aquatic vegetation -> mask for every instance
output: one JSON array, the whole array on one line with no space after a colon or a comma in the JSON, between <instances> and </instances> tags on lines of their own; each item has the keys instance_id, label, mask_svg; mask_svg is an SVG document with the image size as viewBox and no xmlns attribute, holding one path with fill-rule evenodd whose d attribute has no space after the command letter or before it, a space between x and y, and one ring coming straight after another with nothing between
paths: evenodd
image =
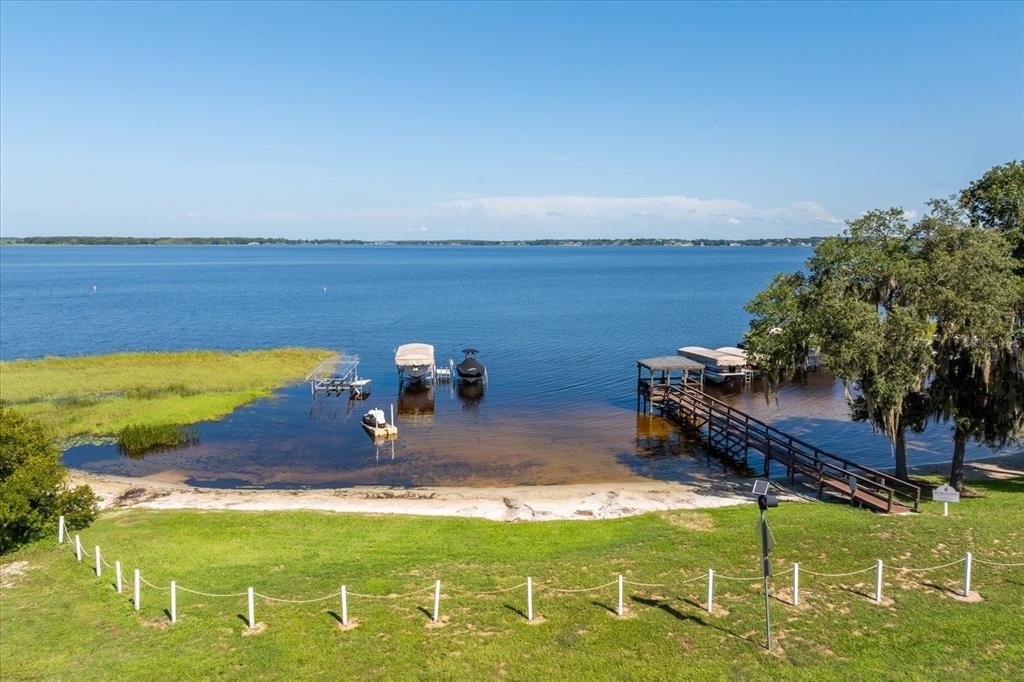
<instances>
[{"instance_id":1,"label":"aquatic vegetation","mask_svg":"<svg viewBox=\"0 0 1024 682\"><path fill-rule=\"evenodd\" d=\"M319 362L332 354L324 349L281 348L277 349L237 352L199 351L116 354L0 362L0 396L10 407L40 419L56 438L65 439L83 434L113 435L130 426L181 425L219 418L246 404L300 379Z\"/></svg>"},{"instance_id":2,"label":"aquatic vegetation","mask_svg":"<svg viewBox=\"0 0 1024 682\"><path fill-rule=\"evenodd\" d=\"M194 427L179 426L170 424L150 425L132 424L121 430L118 435L118 446L122 454L131 458L141 458L148 454L174 448L198 444L198 430Z\"/></svg>"}]
</instances>

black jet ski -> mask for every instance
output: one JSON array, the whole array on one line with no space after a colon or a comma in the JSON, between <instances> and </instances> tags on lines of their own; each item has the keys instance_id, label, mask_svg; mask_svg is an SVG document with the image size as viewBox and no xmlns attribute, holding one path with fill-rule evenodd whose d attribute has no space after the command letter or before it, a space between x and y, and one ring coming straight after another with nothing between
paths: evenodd
<instances>
[{"instance_id":1,"label":"black jet ski","mask_svg":"<svg viewBox=\"0 0 1024 682\"><path fill-rule=\"evenodd\" d=\"M463 350L465 357L456 367L456 371L461 381L471 383L480 381L486 379L486 367L474 357L479 351L474 348L467 348Z\"/></svg>"}]
</instances>

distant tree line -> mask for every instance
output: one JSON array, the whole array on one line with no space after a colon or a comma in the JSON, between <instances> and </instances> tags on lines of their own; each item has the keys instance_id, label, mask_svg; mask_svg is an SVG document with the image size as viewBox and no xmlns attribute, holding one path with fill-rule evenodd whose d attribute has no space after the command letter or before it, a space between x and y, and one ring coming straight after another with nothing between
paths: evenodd
<instances>
[{"instance_id":1,"label":"distant tree line","mask_svg":"<svg viewBox=\"0 0 1024 682\"><path fill-rule=\"evenodd\" d=\"M36 237L6 238L0 240L0 244L11 245L70 245L93 246L184 245L385 245L408 246L655 246L677 247L766 246L813 246L822 241L823 237L743 239L739 240L713 239L695 239L691 240L651 238L607 239L547 239L525 240L474 240L464 239L442 240L376 240L372 241L340 239L296 239L257 237L115 237L93 236L40 236Z\"/></svg>"},{"instance_id":2,"label":"distant tree line","mask_svg":"<svg viewBox=\"0 0 1024 682\"><path fill-rule=\"evenodd\" d=\"M1024 426L1024 164L1014 161L995 167L956 195L930 202L928 214L913 223L901 208L873 210L849 222L843 234L819 241L803 272L780 274L746 305L752 317L746 342L770 388L805 367L811 349L819 349L824 365L843 382L853 418L870 422L891 440L897 476L907 478L906 433L945 423L953 432L950 481L958 490L963 488L963 463L967 442L974 441L995 449L1020 440Z\"/></svg>"}]
</instances>

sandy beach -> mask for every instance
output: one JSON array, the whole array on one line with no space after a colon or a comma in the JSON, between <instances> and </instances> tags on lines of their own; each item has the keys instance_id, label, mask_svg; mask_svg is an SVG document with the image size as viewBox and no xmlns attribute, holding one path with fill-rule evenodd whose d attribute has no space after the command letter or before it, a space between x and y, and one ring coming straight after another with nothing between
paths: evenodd
<instances>
[{"instance_id":1,"label":"sandy beach","mask_svg":"<svg viewBox=\"0 0 1024 682\"><path fill-rule=\"evenodd\" d=\"M284 490L211 489L149 479L96 475L72 470L71 479L74 484L89 484L100 497L102 509L133 507L151 509L189 509L267 511L300 510L472 517L500 521L522 521L617 518L654 511L719 507L749 502L750 498L734 484L726 482L710 491L706 483L696 486L673 482L651 481L599 484L593 483L565 485L502 487L426 487L406 488L371 486L331 489Z\"/></svg>"},{"instance_id":2,"label":"sandy beach","mask_svg":"<svg viewBox=\"0 0 1024 682\"><path fill-rule=\"evenodd\" d=\"M746 483L734 480L716 482L704 480L691 484L657 480L616 483L593 483L541 486L489 487L449 486L407 488L372 486L330 489L284 490L223 489L201 488L166 480L98 475L71 470L72 484L89 484L99 496L103 509L120 508L269 511L314 510L318 511L472 517L500 521L523 521L608 519L666 510L713 508L752 502ZM1006 479L1024 477L1024 456L1024 452L968 462L965 466L965 480ZM947 474L949 464L936 464L911 468L913 475Z\"/></svg>"}]
</instances>

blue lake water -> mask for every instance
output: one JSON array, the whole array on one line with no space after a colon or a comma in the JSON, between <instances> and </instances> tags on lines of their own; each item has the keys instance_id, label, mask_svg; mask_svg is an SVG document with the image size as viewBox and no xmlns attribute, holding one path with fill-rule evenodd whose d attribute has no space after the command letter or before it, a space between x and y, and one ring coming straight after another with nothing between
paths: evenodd
<instances>
[{"instance_id":1,"label":"blue lake water","mask_svg":"<svg viewBox=\"0 0 1024 682\"><path fill-rule=\"evenodd\" d=\"M148 350L267 348L286 345L323 347L360 355L360 373L373 379L373 396L364 406L340 398L311 401L307 385L286 389L273 398L249 405L222 421L199 425L200 445L135 461L120 457L112 446L81 446L65 453L67 464L100 473L165 476L206 485L305 486L365 484L508 484L688 477L708 465L698 446L660 421L635 416L635 359L673 353L679 345L734 346L748 326L743 304L778 272L799 269L811 251L801 248L660 248L183 246L179 247L0 247L0 355L3 359ZM770 405L756 387L712 389L724 398L826 448L880 467L892 464L888 442L863 424L851 424L836 381L817 373L806 384L787 386ZM469 345L480 349L491 378L482 396L461 394L456 387L439 386L429 393L400 395L392 358L396 345L413 341L433 343L440 363ZM396 404L400 437L393 445L374 446L358 426L362 410ZM951 450L947 429L940 424L910 441L913 462L942 461Z\"/></svg>"}]
</instances>

